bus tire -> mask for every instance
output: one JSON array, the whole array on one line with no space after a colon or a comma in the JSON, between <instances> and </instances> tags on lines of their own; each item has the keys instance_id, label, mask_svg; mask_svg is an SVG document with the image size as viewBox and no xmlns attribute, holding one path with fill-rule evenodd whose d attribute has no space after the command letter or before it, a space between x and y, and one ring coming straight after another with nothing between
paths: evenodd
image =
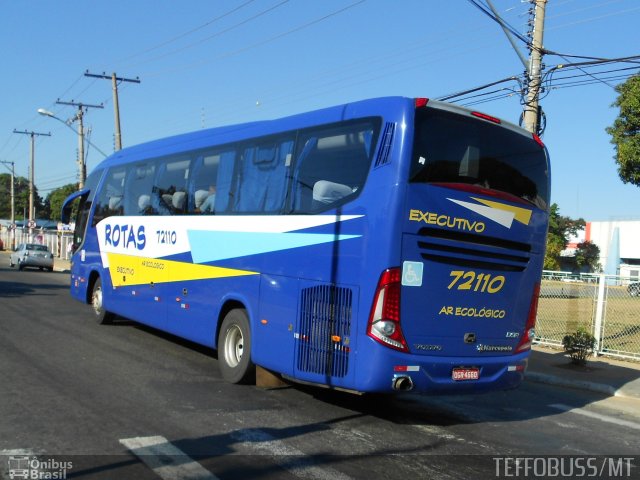
<instances>
[{"instance_id":1,"label":"bus tire","mask_svg":"<svg viewBox=\"0 0 640 480\"><path fill-rule=\"evenodd\" d=\"M103 291L102 286L101 279L102 278L98 277L93 285L91 296L91 304L93 311L95 315L94 318L97 323L103 325L112 323L114 316L114 314L105 310L103 303Z\"/></svg>"},{"instance_id":2,"label":"bus tire","mask_svg":"<svg viewBox=\"0 0 640 480\"><path fill-rule=\"evenodd\" d=\"M218 359L220 371L224 380L231 383L240 384L250 383L255 381L255 366L251 360L251 335L248 317L245 309L234 309L227 313L222 323L218 339Z\"/></svg>"}]
</instances>

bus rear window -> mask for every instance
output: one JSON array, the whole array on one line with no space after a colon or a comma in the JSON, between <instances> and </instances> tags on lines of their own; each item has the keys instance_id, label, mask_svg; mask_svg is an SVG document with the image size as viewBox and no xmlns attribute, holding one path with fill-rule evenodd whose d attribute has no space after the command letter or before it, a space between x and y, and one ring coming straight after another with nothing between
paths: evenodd
<instances>
[{"instance_id":1,"label":"bus rear window","mask_svg":"<svg viewBox=\"0 0 640 480\"><path fill-rule=\"evenodd\" d=\"M410 175L411 183L468 184L505 193L526 201L547 210L549 201L549 180L548 163L544 149L530 137L485 121L445 111L427 108L416 110L415 136Z\"/></svg>"}]
</instances>

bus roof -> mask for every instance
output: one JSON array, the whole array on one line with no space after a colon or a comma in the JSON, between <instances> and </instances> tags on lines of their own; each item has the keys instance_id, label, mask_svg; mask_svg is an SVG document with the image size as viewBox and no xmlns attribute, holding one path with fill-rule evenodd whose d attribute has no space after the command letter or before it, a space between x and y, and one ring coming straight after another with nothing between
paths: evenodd
<instances>
[{"instance_id":1,"label":"bus roof","mask_svg":"<svg viewBox=\"0 0 640 480\"><path fill-rule=\"evenodd\" d=\"M156 156L162 156L241 141L246 139L275 134L325 123L331 123L366 116L389 114L400 119L415 107L415 98L392 96L362 100L280 118L204 129L154 140L125 148L111 155L101 162L95 169L104 168ZM428 107L437 108L468 115L471 110L445 102L429 100ZM500 125L523 134L528 133L521 128L503 120Z\"/></svg>"}]
</instances>

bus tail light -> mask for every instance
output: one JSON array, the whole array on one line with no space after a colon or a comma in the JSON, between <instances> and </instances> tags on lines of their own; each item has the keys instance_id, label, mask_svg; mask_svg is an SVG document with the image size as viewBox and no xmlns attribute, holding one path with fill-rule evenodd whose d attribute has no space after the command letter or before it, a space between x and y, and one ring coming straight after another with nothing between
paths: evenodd
<instances>
[{"instance_id":1,"label":"bus tail light","mask_svg":"<svg viewBox=\"0 0 640 480\"><path fill-rule=\"evenodd\" d=\"M519 353L530 349L535 335L535 326L538 306L538 302L540 291L540 283L537 283L534 288L527 320L523 333L521 335L520 341L516 347L515 353Z\"/></svg>"},{"instance_id":2,"label":"bus tail light","mask_svg":"<svg viewBox=\"0 0 640 480\"><path fill-rule=\"evenodd\" d=\"M400 307L401 273L400 268L392 268L384 271L381 276L376 290L367 328L367 334L380 343L400 351L408 352L408 347L401 329L400 322Z\"/></svg>"},{"instance_id":3,"label":"bus tail light","mask_svg":"<svg viewBox=\"0 0 640 480\"><path fill-rule=\"evenodd\" d=\"M533 133L532 135L534 140L538 143L539 146L543 148L545 147L543 142L539 136L537 134Z\"/></svg>"},{"instance_id":4,"label":"bus tail light","mask_svg":"<svg viewBox=\"0 0 640 480\"><path fill-rule=\"evenodd\" d=\"M419 108L426 107L429 100L428 98L415 98L415 108Z\"/></svg>"},{"instance_id":5,"label":"bus tail light","mask_svg":"<svg viewBox=\"0 0 640 480\"><path fill-rule=\"evenodd\" d=\"M478 118L480 118L497 124L501 124L501 120L499 118L488 115L481 112L473 111L470 114Z\"/></svg>"}]
</instances>

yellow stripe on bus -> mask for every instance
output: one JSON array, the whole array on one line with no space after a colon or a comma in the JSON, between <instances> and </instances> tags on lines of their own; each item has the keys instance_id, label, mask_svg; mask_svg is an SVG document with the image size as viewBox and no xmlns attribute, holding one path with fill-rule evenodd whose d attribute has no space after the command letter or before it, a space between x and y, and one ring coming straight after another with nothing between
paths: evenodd
<instances>
[{"instance_id":1,"label":"yellow stripe on bus","mask_svg":"<svg viewBox=\"0 0 640 480\"><path fill-rule=\"evenodd\" d=\"M219 267L167 260L111 253L107 253L111 278L114 287L164 283L171 282L232 277L259 274L257 272Z\"/></svg>"},{"instance_id":2,"label":"yellow stripe on bus","mask_svg":"<svg viewBox=\"0 0 640 480\"><path fill-rule=\"evenodd\" d=\"M475 200L489 207L505 211L512 212L514 215L515 220L525 225L529 224L532 214L532 210L524 208L509 205L498 202L493 201L480 198L472 197Z\"/></svg>"}]
</instances>

